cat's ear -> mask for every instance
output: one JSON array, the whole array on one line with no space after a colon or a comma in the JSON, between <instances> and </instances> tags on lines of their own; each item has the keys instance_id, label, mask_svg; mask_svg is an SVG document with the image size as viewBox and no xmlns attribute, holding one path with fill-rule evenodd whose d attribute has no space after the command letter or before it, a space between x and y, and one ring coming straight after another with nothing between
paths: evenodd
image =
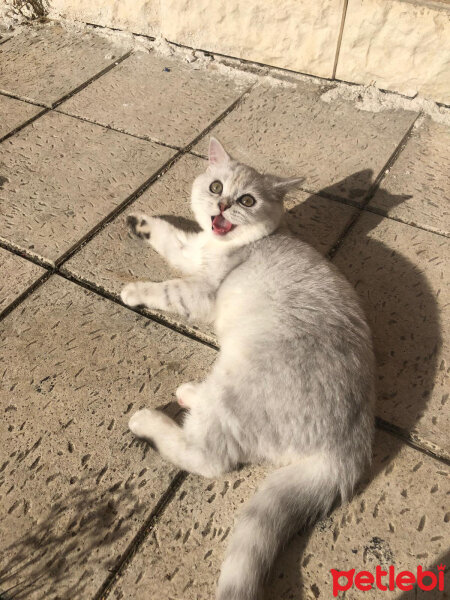
<instances>
[{"instance_id":1,"label":"cat's ear","mask_svg":"<svg viewBox=\"0 0 450 600\"><path fill-rule=\"evenodd\" d=\"M289 190L297 188L301 186L305 179L304 177L296 177L284 178L275 176L271 176L271 180L273 188L283 193L287 193Z\"/></svg>"},{"instance_id":2,"label":"cat's ear","mask_svg":"<svg viewBox=\"0 0 450 600\"><path fill-rule=\"evenodd\" d=\"M284 196L292 189L297 188L304 182L304 178L300 177L295 177L285 178L269 174L267 174L264 176L267 189L271 188L275 194L278 199L283 200Z\"/></svg>"},{"instance_id":3,"label":"cat's ear","mask_svg":"<svg viewBox=\"0 0 450 600\"><path fill-rule=\"evenodd\" d=\"M231 158L229 154L225 150L220 142L215 138L211 136L209 146L209 165L226 165L230 162Z\"/></svg>"}]
</instances>

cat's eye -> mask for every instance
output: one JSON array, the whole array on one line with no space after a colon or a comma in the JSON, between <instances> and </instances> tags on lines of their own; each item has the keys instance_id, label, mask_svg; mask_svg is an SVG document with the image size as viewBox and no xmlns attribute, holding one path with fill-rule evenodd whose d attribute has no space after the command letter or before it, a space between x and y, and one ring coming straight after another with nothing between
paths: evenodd
<instances>
[{"instance_id":1,"label":"cat's eye","mask_svg":"<svg viewBox=\"0 0 450 600\"><path fill-rule=\"evenodd\" d=\"M238 202L242 205L246 207L252 207L256 202L256 201L253 196L249 195L250 194L245 194L238 199Z\"/></svg>"},{"instance_id":2,"label":"cat's eye","mask_svg":"<svg viewBox=\"0 0 450 600\"><path fill-rule=\"evenodd\" d=\"M217 180L211 183L209 187L210 191L215 194L221 194L223 189L223 186L221 182Z\"/></svg>"}]
</instances>

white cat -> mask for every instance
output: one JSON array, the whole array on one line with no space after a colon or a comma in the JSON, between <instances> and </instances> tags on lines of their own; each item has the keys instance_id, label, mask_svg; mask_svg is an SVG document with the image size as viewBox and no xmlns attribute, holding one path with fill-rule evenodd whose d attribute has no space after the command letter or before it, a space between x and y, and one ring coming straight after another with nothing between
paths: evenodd
<instances>
[{"instance_id":1,"label":"white cat","mask_svg":"<svg viewBox=\"0 0 450 600\"><path fill-rule=\"evenodd\" d=\"M129 427L136 435L153 441L160 453L179 468L213 478L241 463L271 462L279 468L271 474L245 508L235 529L220 575L217 594L218 600L254 600L260 597L263 581L281 545L298 529L328 512L337 497L346 502L370 458L373 433L374 365L370 332L353 290L335 268L312 248L280 227L283 215L283 196L301 180L264 175L232 159L217 140L211 137L208 169L193 182L192 209L203 231L194 234L181 231L160 218L135 215L128 217L131 228L186 276L161 283L145 282L130 283L122 291L122 300L129 306L143 305L214 323L220 346L219 356L205 381L181 385L176 392L179 403L189 409L181 428L159 410L140 410L131 417Z\"/></svg>"}]
</instances>

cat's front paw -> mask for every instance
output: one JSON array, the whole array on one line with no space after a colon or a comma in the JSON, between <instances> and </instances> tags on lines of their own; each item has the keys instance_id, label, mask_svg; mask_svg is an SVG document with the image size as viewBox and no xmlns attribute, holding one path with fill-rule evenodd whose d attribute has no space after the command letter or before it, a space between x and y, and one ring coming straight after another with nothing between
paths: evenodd
<instances>
[{"instance_id":1,"label":"cat's front paw","mask_svg":"<svg viewBox=\"0 0 450 600\"><path fill-rule=\"evenodd\" d=\"M125 285L122 289L120 295L122 302L128 306L135 307L141 305L145 305L142 288L139 282L135 282Z\"/></svg>"},{"instance_id":2,"label":"cat's front paw","mask_svg":"<svg viewBox=\"0 0 450 600\"><path fill-rule=\"evenodd\" d=\"M127 223L131 230L133 234L142 239L149 240L151 236L151 223L153 218L140 213L135 213L127 216Z\"/></svg>"}]
</instances>

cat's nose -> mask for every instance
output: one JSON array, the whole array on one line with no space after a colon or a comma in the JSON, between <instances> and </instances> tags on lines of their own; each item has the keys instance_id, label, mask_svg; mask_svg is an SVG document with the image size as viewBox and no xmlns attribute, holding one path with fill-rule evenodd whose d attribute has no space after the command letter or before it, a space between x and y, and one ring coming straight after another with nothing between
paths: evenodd
<instances>
[{"instance_id":1,"label":"cat's nose","mask_svg":"<svg viewBox=\"0 0 450 600\"><path fill-rule=\"evenodd\" d=\"M225 212L224 211L231 206L230 205L228 202L219 202L219 208L221 212Z\"/></svg>"}]
</instances>

